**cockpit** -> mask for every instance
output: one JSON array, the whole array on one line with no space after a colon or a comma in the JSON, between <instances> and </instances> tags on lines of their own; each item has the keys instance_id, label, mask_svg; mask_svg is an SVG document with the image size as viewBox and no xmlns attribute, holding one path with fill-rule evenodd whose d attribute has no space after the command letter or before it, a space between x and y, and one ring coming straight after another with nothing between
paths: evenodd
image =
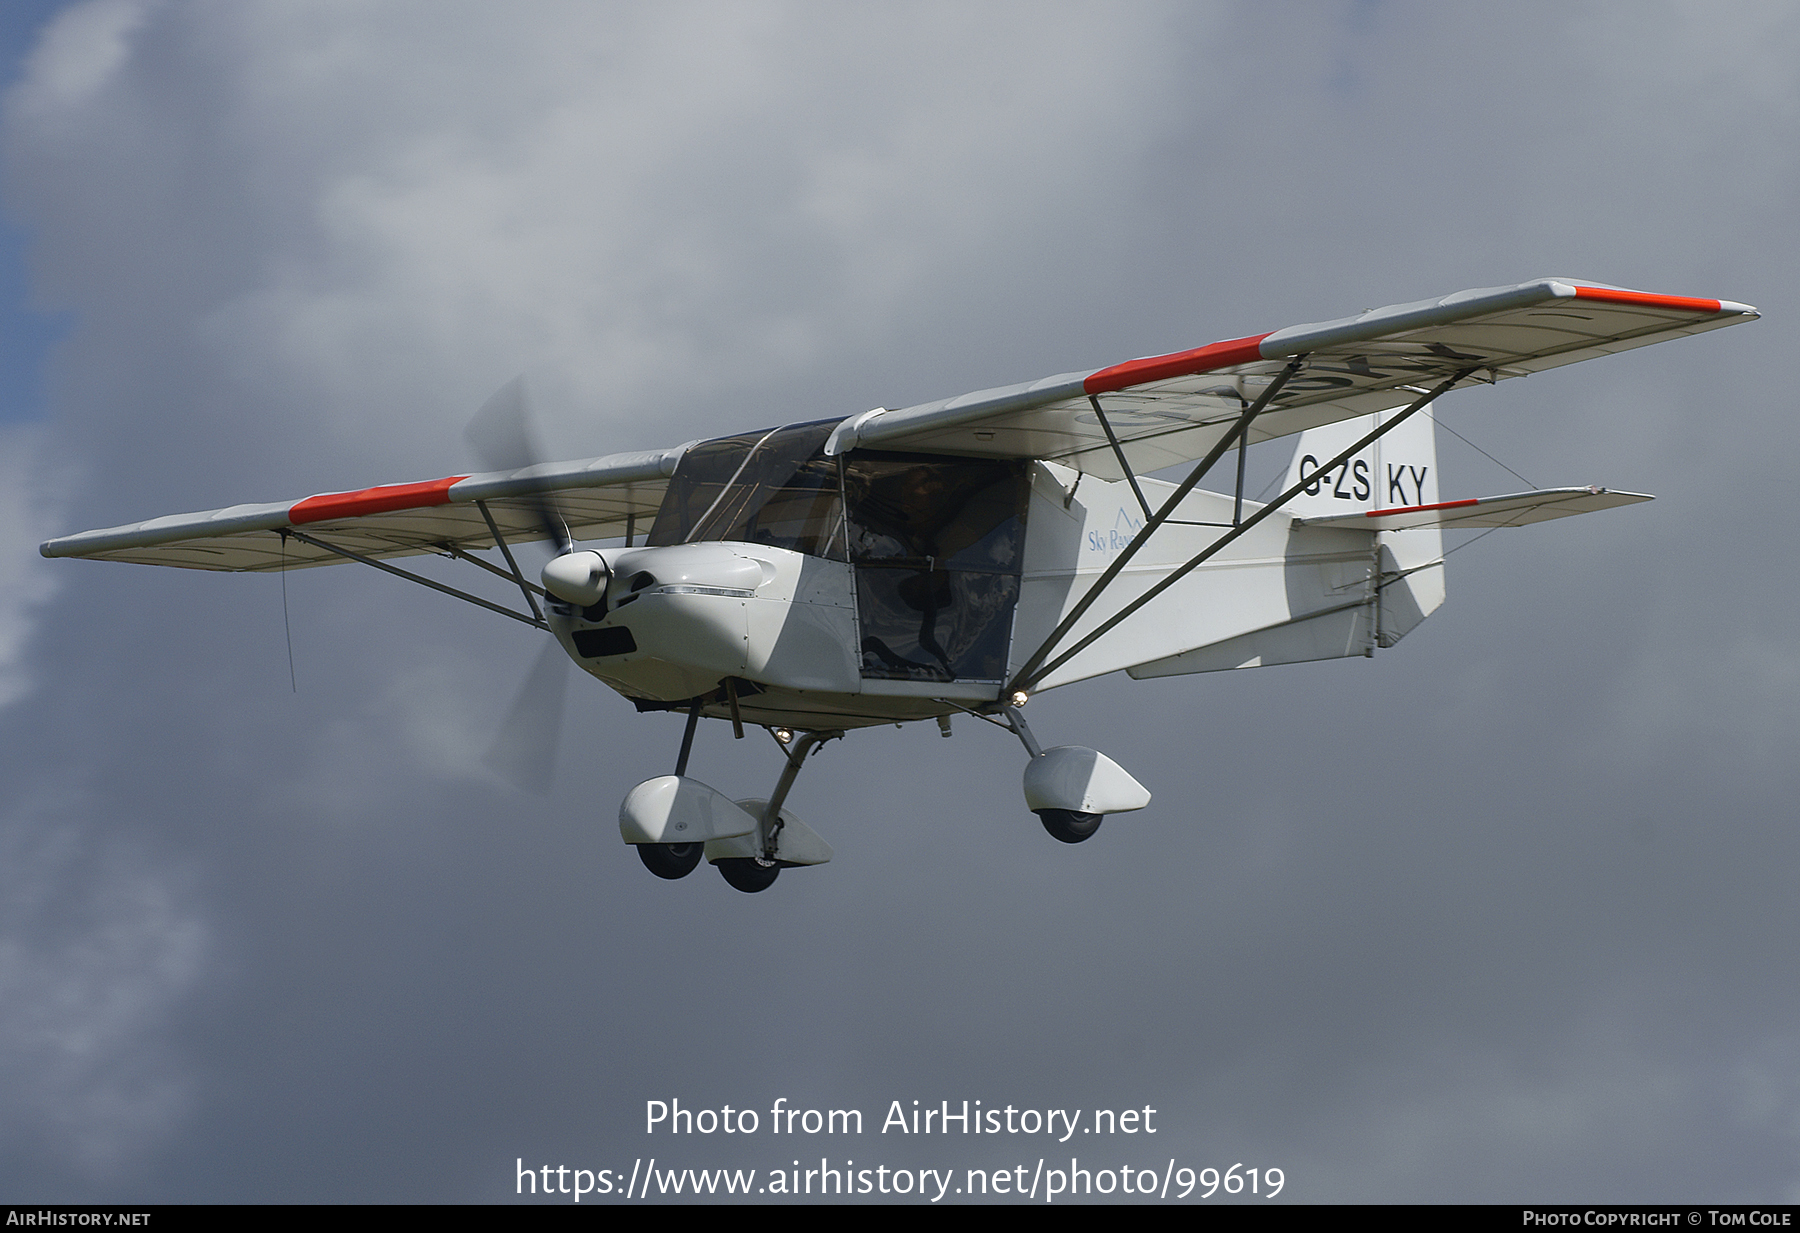
<instances>
[{"instance_id":1,"label":"cockpit","mask_svg":"<svg viewBox=\"0 0 1800 1233\"><path fill-rule=\"evenodd\" d=\"M719 540L772 546L847 564L855 571L861 673L866 679L1000 681L1005 675L1013 612L1018 598L1029 487L1028 463L1018 460L865 451L827 457L822 449L839 420L795 425L704 442L687 451L676 469L648 540L649 547Z\"/></svg>"}]
</instances>

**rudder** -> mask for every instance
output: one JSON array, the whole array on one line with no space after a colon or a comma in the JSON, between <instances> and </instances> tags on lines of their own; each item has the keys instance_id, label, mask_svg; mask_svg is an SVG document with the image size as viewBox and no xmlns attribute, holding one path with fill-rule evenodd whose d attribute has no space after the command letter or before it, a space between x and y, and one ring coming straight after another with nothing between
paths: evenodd
<instances>
[{"instance_id":1,"label":"rudder","mask_svg":"<svg viewBox=\"0 0 1800 1233\"><path fill-rule=\"evenodd\" d=\"M1434 421L1427 409L1416 414L1328 472L1317 475L1285 508L1302 518L1431 505L1439 502ZM1376 533L1379 555L1377 644L1383 648L1392 646L1445 601L1442 534L1436 527ZM1389 411L1342 421L1305 431L1299 436L1283 487L1283 491L1305 479L1397 412Z\"/></svg>"}]
</instances>

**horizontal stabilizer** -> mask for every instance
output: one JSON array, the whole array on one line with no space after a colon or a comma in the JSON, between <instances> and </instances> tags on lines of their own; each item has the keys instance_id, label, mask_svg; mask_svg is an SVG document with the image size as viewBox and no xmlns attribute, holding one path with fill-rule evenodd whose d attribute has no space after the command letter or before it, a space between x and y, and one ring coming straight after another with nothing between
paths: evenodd
<instances>
[{"instance_id":1,"label":"horizontal stabilizer","mask_svg":"<svg viewBox=\"0 0 1800 1233\"><path fill-rule=\"evenodd\" d=\"M1524 525L1624 505L1653 500L1652 496L1589 486L1554 489L1413 506L1380 508L1365 512L1297 520L1300 526L1354 527L1367 530L1388 531L1424 528L1451 529L1477 529Z\"/></svg>"}]
</instances>

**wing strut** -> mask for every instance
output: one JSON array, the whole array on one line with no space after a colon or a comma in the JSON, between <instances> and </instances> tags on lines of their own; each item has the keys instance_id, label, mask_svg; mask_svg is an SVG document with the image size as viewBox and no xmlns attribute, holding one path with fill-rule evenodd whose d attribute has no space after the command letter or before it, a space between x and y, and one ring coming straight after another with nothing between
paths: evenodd
<instances>
[{"instance_id":1,"label":"wing strut","mask_svg":"<svg viewBox=\"0 0 1800 1233\"><path fill-rule=\"evenodd\" d=\"M279 533L285 538L289 536L313 546L370 566L487 609L548 632L549 624L540 617L534 618L356 552L327 542L292 528L282 528Z\"/></svg>"},{"instance_id":2,"label":"wing strut","mask_svg":"<svg viewBox=\"0 0 1800 1233\"><path fill-rule=\"evenodd\" d=\"M1226 451L1247 434L1250 424L1301 368L1308 356L1302 354L1294 357L1245 411L1232 429L1220 439L1127 545L1065 618L1050 634L1020 669L1008 691L1027 689L1046 673L1038 670L1044 660L1156 530L1168 521L1180 503Z\"/></svg>"},{"instance_id":3,"label":"wing strut","mask_svg":"<svg viewBox=\"0 0 1800 1233\"><path fill-rule=\"evenodd\" d=\"M542 622L542 613L537 604L531 588L522 575L507 542L501 534L489 510L485 501L476 501L476 505L511 571L511 577L520 588L534 618ZM497 573L502 572L473 557L467 558ZM627 517L627 545L630 541L631 516Z\"/></svg>"},{"instance_id":4,"label":"wing strut","mask_svg":"<svg viewBox=\"0 0 1800 1233\"><path fill-rule=\"evenodd\" d=\"M1230 543L1274 513L1304 489L1384 435L1479 369L1469 366L1422 395L1397 414L1312 473L1301 475L1297 483L1249 518L1241 522L1075 643L1071 648L1040 668L1035 666L1089 604L1099 590L1119 571L1109 569L1013 680L1007 691L1027 690L1111 630ZM1127 554L1153 530L1149 522L1121 556ZM1165 512L1192 486L1188 483L1163 507ZM1240 426L1248 428L1248 412ZM1296 365L1292 363L1284 373L1292 371Z\"/></svg>"},{"instance_id":5,"label":"wing strut","mask_svg":"<svg viewBox=\"0 0 1800 1233\"><path fill-rule=\"evenodd\" d=\"M1104 431L1110 446L1147 520L1153 516L1148 502L1140 488L1137 478L1123 451L1122 447L1106 416L1097 396L1090 394L1087 399L1093 407L1100 424Z\"/></svg>"},{"instance_id":6,"label":"wing strut","mask_svg":"<svg viewBox=\"0 0 1800 1233\"><path fill-rule=\"evenodd\" d=\"M1242 515L1243 496L1245 487L1248 439L1246 426L1245 431L1237 436L1237 459L1232 524L1235 528L1241 523Z\"/></svg>"},{"instance_id":7,"label":"wing strut","mask_svg":"<svg viewBox=\"0 0 1800 1233\"><path fill-rule=\"evenodd\" d=\"M535 614L541 617L541 613L533 598L533 593L540 595L548 595L543 589L522 581L516 574L503 569L463 549L451 541L441 541L437 546L441 553L455 559L465 561L509 582L518 583L523 588Z\"/></svg>"}]
</instances>

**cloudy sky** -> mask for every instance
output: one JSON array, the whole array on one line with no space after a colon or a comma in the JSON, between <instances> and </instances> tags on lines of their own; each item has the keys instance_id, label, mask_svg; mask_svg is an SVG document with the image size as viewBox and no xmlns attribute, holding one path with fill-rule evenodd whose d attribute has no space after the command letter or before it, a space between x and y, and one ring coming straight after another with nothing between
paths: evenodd
<instances>
[{"instance_id":1,"label":"cloudy sky","mask_svg":"<svg viewBox=\"0 0 1800 1233\"><path fill-rule=\"evenodd\" d=\"M1795 963L1800 649L1794 637L1793 397L1777 378L1796 343L1800 14L1788 3L981 5L86 2L8 8L0 294L0 1190L19 1201L506 1201L526 1164L778 1168L801 1156L897 1167L1093 1166L1282 1168L1288 1200L1800 1201L1800 986ZM539 645L526 629L353 566L289 577L293 691L278 580L38 558L42 538L159 515L467 471L461 426L498 384L529 373L552 455L575 458L926 399L1546 273L1757 304L1763 321L1446 399L1441 419L1539 486L1593 482L1660 494L1657 503L1487 537L1451 561L1448 605L1378 658L1144 682L1104 679L1034 700L1038 736L1108 751L1157 795L1079 848L1053 843L1022 806L1019 746L996 731L868 730L818 756L789 802L838 854L749 897L709 873L660 883L617 841L616 804L634 782L669 770L681 725L576 680L554 791L521 794L479 763ZM1154 1138L903 1137L874 1128L893 1100L1158 1111ZM768 1109L776 1100L867 1115L862 1137L646 1136L645 1101ZM765 792L779 769L769 744L706 725L692 773L740 796ZM1514 478L1454 439L1441 446L1445 497L1517 490Z\"/></svg>"}]
</instances>

